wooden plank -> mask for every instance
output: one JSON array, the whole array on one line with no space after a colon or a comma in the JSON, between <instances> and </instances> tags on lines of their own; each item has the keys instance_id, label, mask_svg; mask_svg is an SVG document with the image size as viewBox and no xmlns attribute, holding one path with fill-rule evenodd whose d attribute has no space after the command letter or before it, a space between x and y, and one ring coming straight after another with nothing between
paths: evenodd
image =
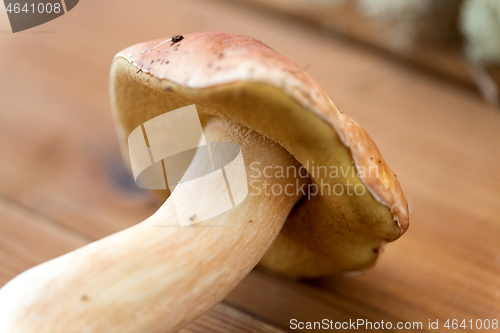
<instances>
[{"instance_id":1,"label":"wooden plank","mask_svg":"<svg viewBox=\"0 0 500 333\"><path fill-rule=\"evenodd\" d=\"M287 282L255 270L226 299L225 303L286 331L292 318L308 321L326 318L337 320L355 319L421 321L450 318L470 319L498 317L500 300L500 243L500 174L500 113L486 107L473 90L439 80L346 40L323 35L315 28L235 3L191 0L180 2L143 2L141 9L148 15L139 15L136 3L127 1L116 3L87 1L62 18L35 29L56 32L10 35L0 35L0 149L2 156L0 168L0 245L0 278L2 284L24 269L70 250L84 243L130 226L151 214L159 204L144 192L135 192L122 168L108 105L108 70L112 56L119 50L136 42L190 31L208 29L233 31L255 36L309 70L341 109L361 123L374 138L385 157L397 173L413 210L410 231L398 242L389 245L376 268L361 277L333 277L314 282ZM230 311L226 315L237 332L246 321ZM201 331L223 327L224 323L208 323L188 329Z\"/></svg>"},{"instance_id":2,"label":"wooden plank","mask_svg":"<svg viewBox=\"0 0 500 333\"><path fill-rule=\"evenodd\" d=\"M82 236L67 229L59 224L55 223L49 219L40 215L21 206L12 200L0 197L0 285L2 286L14 277L24 271L38 264L54 258L87 244L89 240Z\"/></svg>"},{"instance_id":3,"label":"wooden plank","mask_svg":"<svg viewBox=\"0 0 500 333\"><path fill-rule=\"evenodd\" d=\"M223 303L222 302L205 315L199 318L181 330L180 333L203 333L208 332L221 333L244 332L278 333L285 331L262 322L242 312Z\"/></svg>"}]
</instances>

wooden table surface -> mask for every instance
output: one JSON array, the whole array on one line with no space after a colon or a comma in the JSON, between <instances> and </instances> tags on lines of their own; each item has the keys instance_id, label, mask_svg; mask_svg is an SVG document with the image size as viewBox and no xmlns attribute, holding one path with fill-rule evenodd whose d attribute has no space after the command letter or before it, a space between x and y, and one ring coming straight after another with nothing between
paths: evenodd
<instances>
[{"instance_id":1,"label":"wooden table surface","mask_svg":"<svg viewBox=\"0 0 500 333\"><path fill-rule=\"evenodd\" d=\"M302 66L321 84L337 105L367 129L400 179L411 208L411 227L401 239L387 247L376 268L359 277L334 277L302 282L285 281L257 269L251 272L222 303L185 328L183 332L273 332L290 331L290 320L317 321L325 318L336 321L363 319L373 321L424 322L423 331L428 331L427 322L439 319L441 325L448 319L500 319L500 111L487 107L473 89L414 68L357 43L327 34L301 22L230 1L107 1L85 0L61 18L25 32L0 36L0 285L31 267L137 223L152 214L159 205L149 194L136 188L122 164L109 108L108 73L113 54L134 43L199 30L226 30L256 37Z\"/></svg>"}]
</instances>

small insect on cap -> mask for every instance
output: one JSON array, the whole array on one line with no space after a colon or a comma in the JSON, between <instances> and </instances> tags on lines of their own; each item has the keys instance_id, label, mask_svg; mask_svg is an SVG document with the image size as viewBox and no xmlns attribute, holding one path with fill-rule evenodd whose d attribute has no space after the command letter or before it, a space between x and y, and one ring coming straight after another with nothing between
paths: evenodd
<instances>
[{"instance_id":1,"label":"small insect on cap","mask_svg":"<svg viewBox=\"0 0 500 333\"><path fill-rule=\"evenodd\" d=\"M176 43L180 41L184 38L183 35L179 35L177 34L173 36L172 37L171 39L173 43Z\"/></svg>"}]
</instances>

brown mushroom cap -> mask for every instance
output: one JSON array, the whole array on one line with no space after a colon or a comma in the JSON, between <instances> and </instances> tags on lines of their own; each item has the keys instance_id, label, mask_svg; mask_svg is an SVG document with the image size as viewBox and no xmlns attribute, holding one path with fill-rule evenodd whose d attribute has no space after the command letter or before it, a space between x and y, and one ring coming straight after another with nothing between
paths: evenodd
<instances>
[{"instance_id":1,"label":"brown mushroom cap","mask_svg":"<svg viewBox=\"0 0 500 333\"><path fill-rule=\"evenodd\" d=\"M366 189L362 195L334 194L317 195L305 200L292 211L281 233L261 262L264 267L276 272L296 277L312 277L344 271L366 269L375 263L383 243L396 240L407 230L409 222L407 203L395 174L382 158L374 142L361 126L338 110L316 81L297 65L259 41L247 36L223 32L198 32L185 35L180 41L172 42L171 38L152 41L135 45L116 54L111 71L111 97L122 149L128 163L127 138L131 131L146 121L165 112L195 103L200 114L215 115L237 122L280 144L304 166L308 168L311 181L319 186L350 186L363 185ZM335 178L330 175L333 166L339 172ZM329 170L326 174L320 167L325 167Z\"/></svg>"}]
</instances>

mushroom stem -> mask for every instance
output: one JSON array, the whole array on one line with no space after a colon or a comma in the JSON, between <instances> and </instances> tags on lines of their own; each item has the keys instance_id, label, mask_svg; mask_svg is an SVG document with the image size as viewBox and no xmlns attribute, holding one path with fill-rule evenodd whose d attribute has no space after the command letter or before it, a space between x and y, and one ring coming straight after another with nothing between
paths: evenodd
<instances>
[{"instance_id":1,"label":"mushroom stem","mask_svg":"<svg viewBox=\"0 0 500 333\"><path fill-rule=\"evenodd\" d=\"M149 332L174 332L208 310L222 300L259 261L278 234L291 210L301 196L297 195L269 195L250 190L247 198L235 208L211 219L188 227L168 227L178 222L171 198L151 217L139 224L24 272L0 290L0 333L24 333L31 332L44 333L99 332L106 333ZM302 185L308 179L282 178L265 179L263 174L250 174L250 165L258 161L261 169L265 166L299 166L298 162L279 145L251 130L232 121L214 117L207 120L204 130L208 142L233 142L239 145L243 153L246 168L254 187L266 181L269 186Z\"/></svg>"}]
</instances>

